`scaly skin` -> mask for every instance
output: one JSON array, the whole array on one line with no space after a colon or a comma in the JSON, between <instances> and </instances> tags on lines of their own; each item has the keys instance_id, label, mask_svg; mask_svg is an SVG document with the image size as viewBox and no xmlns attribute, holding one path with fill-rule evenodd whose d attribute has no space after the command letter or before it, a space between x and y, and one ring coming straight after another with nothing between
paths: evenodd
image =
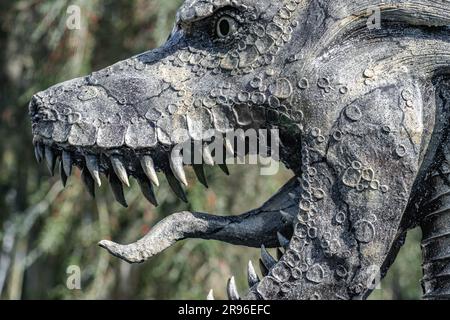
<instances>
[{"instance_id":1,"label":"scaly skin","mask_svg":"<svg viewBox=\"0 0 450 320\"><path fill-rule=\"evenodd\" d=\"M73 164L80 167L89 192L94 193L94 182L100 183L100 173L108 176L117 200L126 206L122 185L132 176L139 180L145 197L156 204L152 186L158 184L156 172L163 171L176 194L185 199L181 184L186 184L182 159L172 151L189 138L200 143L202 150L211 145L204 133L211 128L221 136L236 129L278 129L280 140L272 139L272 150L279 144L279 157L297 176L261 207L237 217L217 217L206 214L185 212L175 214L162 221L143 239L126 246L103 240L100 245L113 254L131 263L144 261L182 239L189 238L216 239L235 244L262 247L261 265L263 277L260 281L249 263L249 290L244 299L355 299L368 297L375 277L384 275L399 249L408 228L421 223L425 183L447 142L448 112L442 99L435 98L449 87L444 85L450 69L450 0L394 0L386 2L371 0L277 0L187 0L179 10L173 32L165 45L84 77L59 84L33 97L30 107L37 158L46 159L52 171L58 156L62 159L62 179L66 180ZM444 281L426 292L429 298L446 297ZM381 28L368 28L374 6L380 10ZM280 247L280 260L272 258L264 247ZM229 298L239 298L233 279L228 282ZM218 145L234 155L236 151L229 148L230 140L225 139ZM201 164L194 167L200 180L205 184ZM204 163L213 164L210 153L203 154Z\"/></svg>"}]
</instances>

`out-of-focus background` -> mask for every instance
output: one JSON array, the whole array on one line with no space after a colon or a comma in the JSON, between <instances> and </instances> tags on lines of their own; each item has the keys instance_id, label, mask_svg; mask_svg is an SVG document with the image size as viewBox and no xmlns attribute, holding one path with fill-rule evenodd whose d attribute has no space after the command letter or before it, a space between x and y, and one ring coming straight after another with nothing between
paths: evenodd
<instances>
[{"instance_id":1,"label":"out-of-focus background","mask_svg":"<svg viewBox=\"0 0 450 320\"><path fill-rule=\"evenodd\" d=\"M226 279L233 274L237 277L239 290L245 291L245 269L248 259L257 262L259 250L229 245L213 241L190 240L180 243L141 265L129 265L110 256L96 245L100 239L111 239L123 243L132 242L144 235L152 225L171 213L182 210L204 211L227 215L240 213L260 205L289 179L291 174L286 169L274 177L260 177L258 167L237 166L231 167L231 177L226 177L219 169L211 168L206 171L211 188L206 190L194 179L192 171L188 171L190 186L188 190L189 205L183 204L175 198L164 183L156 192L161 205L156 209L143 198L135 184L126 193L130 209L124 209L114 202L111 192L105 187L98 191L96 200L92 200L84 190L77 170L64 191L57 177L50 177L44 165L38 165L34 158L28 114L28 101L33 94L59 82L83 75L162 44L170 33L176 10L182 0L1 0L0 5L0 299L204 299L210 288L214 289L217 298L224 298ZM420 299L420 230L412 230L394 265L377 290L371 295L371 299ZM73 11L67 12L68 7L75 5L81 9L81 27L78 31L67 28L67 21ZM66 285L75 265L81 272L81 290L70 290Z\"/></svg>"}]
</instances>

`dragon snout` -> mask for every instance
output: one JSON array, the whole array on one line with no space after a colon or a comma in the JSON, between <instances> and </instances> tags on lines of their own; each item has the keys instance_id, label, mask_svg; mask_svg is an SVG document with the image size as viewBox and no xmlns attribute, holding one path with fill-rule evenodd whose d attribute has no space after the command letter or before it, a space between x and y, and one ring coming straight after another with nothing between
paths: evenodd
<instances>
[{"instance_id":1,"label":"dragon snout","mask_svg":"<svg viewBox=\"0 0 450 320\"><path fill-rule=\"evenodd\" d=\"M33 123L37 122L39 120L38 115L40 104L41 104L40 99L38 95L34 95L30 101L29 106L29 113Z\"/></svg>"},{"instance_id":2,"label":"dragon snout","mask_svg":"<svg viewBox=\"0 0 450 320\"><path fill-rule=\"evenodd\" d=\"M35 137L38 136L49 138L51 138L51 133L53 130L53 123L58 120L58 115L55 109L47 107L44 98L46 93L42 92L37 94L33 96L29 104L29 113L31 118L33 134Z\"/></svg>"},{"instance_id":3,"label":"dragon snout","mask_svg":"<svg viewBox=\"0 0 450 320\"><path fill-rule=\"evenodd\" d=\"M227 174L225 157L235 157L235 147L231 141L226 139L224 128L217 121L233 123L234 119L226 117L226 113L210 112L205 109L195 109L187 111L170 104L162 106L157 97L130 104L118 101L107 89L107 85L91 83L88 78L80 78L65 83L39 93L32 97L29 106L36 157L39 162L45 160L52 175L58 162L62 180L65 185L74 165L82 170L82 178L89 192L94 196L95 184L100 186L102 182L101 175L106 176L116 198L122 205L127 206L123 191L123 186L129 186L129 177L134 177L139 183L145 197L152 203L158 205L152 188L159 183L156 172L163 172L176 195L187 202L182 185L187 185L183 165L192 165L201 184L207 185L202 165L218 165Z\"/></svg>"}]
</instances>

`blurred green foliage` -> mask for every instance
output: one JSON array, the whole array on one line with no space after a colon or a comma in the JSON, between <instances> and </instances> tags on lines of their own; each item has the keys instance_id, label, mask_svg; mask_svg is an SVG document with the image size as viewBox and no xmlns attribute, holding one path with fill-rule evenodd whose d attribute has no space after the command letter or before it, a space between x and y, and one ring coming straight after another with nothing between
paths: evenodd
<instances>
[{"instance_id":1,"label":"blurred green foliage","mask_svg":"<svg viewBox=\"0 0 450 320\"><path fill-rule=\"evenodd\" d=\"M227 215L240 213L260 205L290 177L290 172L284 170L275 177L260 177L258 168L243 166L230 167L232 175L226 178L217 168L210 168L207 175L211 187L207 191L195 180L192 171L188 172L190 187L188 191L189 205L180 204L164 182L158 190L157 195L161 205L156 209L145 201L134 183L126 195L130 206L127 210L114 203L111 193L104 186L98 193L96 200L92 200L83 189L77 170L64 191L57 178L50 177L43 166L38 166L34 159L27 105L32 94L59 82L83 75L159 45L165 41L171 29L176 10L182 0L137 0L131 1L91 0L4 0L0 3L0 166L0 297L4 299L118 299L203 299L210 288L214 289L218 298L225 297L225 281L232 273L237 276L239 290L245 291L245 269L248 259L258 260L259 250L228 245L212 241L190 240L180 243L144 264L131 266L111 256L95 245L100 240L109 238L122 243L132 242L145 234L151 226L168 214L182 210L204 211ZM381 286L371 297L379 299L415 299L420 297L420 232L414 231L410 235L396 262ZM66 29L67 9L71 4L81 7L81 30ZM75 264L81 268L81 290L67 290L67 267Z\"/></svg>"}]
</instances>

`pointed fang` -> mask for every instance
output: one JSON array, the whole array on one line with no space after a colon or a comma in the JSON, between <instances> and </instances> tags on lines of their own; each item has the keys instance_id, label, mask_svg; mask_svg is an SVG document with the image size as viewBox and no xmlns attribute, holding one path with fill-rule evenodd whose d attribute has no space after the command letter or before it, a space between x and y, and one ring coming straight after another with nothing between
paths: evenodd
<instances>
[{"instance_id":1,"label":"pointed fang","mask_svg":"<svg viewBox=\"0 0 450 320\"><path fill-rule=\"evenodd\" d=\"M263 244L261 247L261 259L263 263L269 271L276 263L276 260L272 257Z\"/></svg>"},{"instance_id":2,"label":"pointed fang","mask_svg":"<svg viewBox=\"0 0 450 320\"><path fill-rule=\"evenodd\" d=\"M251 288L258 283L259 283L260 280L255 270L251 261L249 261L247 270L248 272L248 283L250 288Z\"/></svg>"},{"instance_id":3,"label":"pointed fang","mask_svg":"<svg viewBox=\"0 0 450 320\"><path fill-rule=\"evenodd\" d=\"M62 154L62 165L65 173L67 177L71 176L72 172L72 158L69 152L65 151L63 151Z\"/></svg>"},{"instance_id":4,"label":"pointed fang","mask_svg":"<svg viewBox=\"0 0 450 320\"><path fill-rule=\"evenodd\" d=\"M158 187L159 185L159 181L156 172L153 160L150 156L146 155L144 155L140 160L143 171L153 184Z\"/></svg>"},{"instance_id":5,"label":"pointed fang","mask_svg":"<svg viewBox=\"0 0 450 320\"><path fill-rule=\"evenodd\" d=\"M213 289L211 289L208 294L206 299L209 300L215 300L214 295Z\"/></svg>"},{"instance_id":6,"label":"pointed fang","mask_svg":"<svg viewBox=\"0 0 450 320\"><path fill-rule=\"evenodd\" d=\"M208 184L206 178L205 171L204 173L204 168L202 164L193 164L193 168L197 178L200 182L202 184L207 188L208 188Z\"/></svg>"},{"instance_id":7,"label":"pointed fang","mask_svg":"<svg viewBox=\"0 0 450 320\"><path fill-rule=\"evenodd\" d=\"M158 206L157 198L156 197L153 188L152 183L146 178L138 178L138 182L140 186L141 190L141 191L146 199L152 204L156 207Z\"/></svg>"},{"instance_id":8,"label":"pointed fang","mask_svg":"<svg viewBox=\"0 0 450 320\"><path fill-rule=\"evenodd\" d=\"M127 208L128 206L126 199L124 195L123 186L121 182L116 176L115 174L110 174L109 179L110 185L113 192L115 198L117 202L121 204L123 207Z\"/></svg>"},{"instance_id":9,"label":"pointed fang","mask_svg":"<svg viewBox=\"0 0 450 320\"><path fill-rule=\"evenodd\" d=\"M89 194L94 198L95 198L95 184L94 180L90 174L88 169L84 168L82 171L82 175L81 173L82 180L86 187Z\"/></svg>"},{"instance_id":10,"label":"pointed fang","mask_svg":"<svg viewBox=\"0 0 450 320\"><path fill-rule=\"evenodd\" d=\"M183 202L188 203L188 201L185 193L180 183L179 182L171 172L166 172L166 177L169 184L171 188L177 196L179 198L183 201Z\"/></svg>"},{"instance_id":11,"label":"pointed fang","mask_svg":"<svg viewBox=\"0 0 450 320\"><path fill-rule=\"evenodd\" d=\"M181 155L174 155L172 154L169 159L170 166L174 175L177 179L177 180L183 184L183 185L188 186L188 184L183 166L183 159Z\"/></svg>"},{"instance_id":12,"label":"pointed fang","mask_svg":"<svg viewBox=\"0 0 450 320\"><path fill-rule=\"evenodd\" d=\"M231 277L228 282L227 285L227 290L228 296L230 300L240 300L240 297L236 287L235 278L233 277Z\"/></svg>"},{"instance_id":13,"label":"pointed fang","mask_svg":"<svg viewBox=\"0 0 450 320\"><path fill-rule=\"evenodd\" d=\"M66 187L67 183L67 180L68 178L63 168L63 166L62 161L59 166L59 171L61 180L64 187Z\"/></svg>"},{"instance_id":14,"label":"pointed fang","mask_svg":"<svg viewBox=\"0 0 450 320\"><path fill-rule=\"evenodd\" d=\"M101 185L101 181L100 177L98 160L96 156L91 155L87 155L86 157L85 155L86 165L92 177L96 183L100 188Z\"/></svg>"},{"instance_id":15,"label":"pointed fang","mask_svg":"<svg viewBox=\"0 0 450 320\"><path fill-rule=\"evenodd\" d=\"M281 210L280 211L280 212L282 216L282 218L285 223L292 224L294 220L294 217L285 211Z\"/></svg>"},{"instance_id":16,"label":"pointed fang","mask_svg":"<svg viewBox=\"0 0 450 320\"><path fill-rule=\"evenodd\" d=\"M115 156L111 157L111 162L113 169L120 181L128 187L130 186L130 185L127 172L121 160L117 157L113 157Z\"/></svg>"},{"instance_id":17,"label":"pointed fang","mask_svg":"<svg viewBox=\"0 0 450 320\"><path fill-rule=\"evenodd\" d=\"M279 232L277 232L277 234L278 240L281 246L281 247L286 248L287 248L289 244L289 240L285 237Z\"/></svg>"}]
</instances>

